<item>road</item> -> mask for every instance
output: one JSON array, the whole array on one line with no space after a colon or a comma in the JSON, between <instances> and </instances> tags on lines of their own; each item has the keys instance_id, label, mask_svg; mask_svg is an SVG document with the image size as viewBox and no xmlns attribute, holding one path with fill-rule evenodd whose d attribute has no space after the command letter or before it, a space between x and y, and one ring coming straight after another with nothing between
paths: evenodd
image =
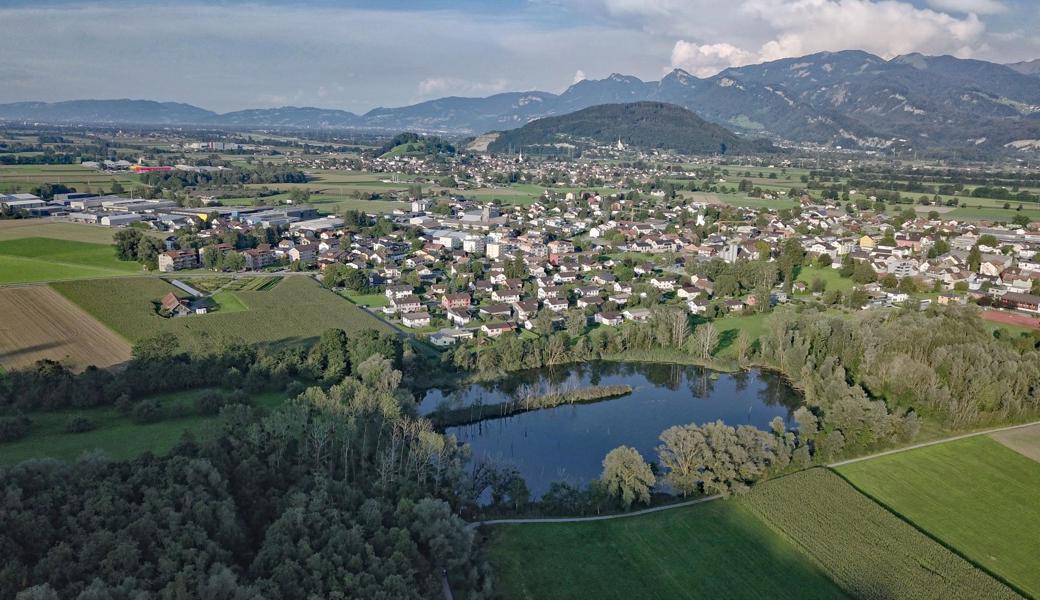
<instances>
[{"instance_id":1,"label":"road","mask_svg":"<svg viewBox=\"0 0 1040 600\"><path fill-rule=\"evenodd\" d=\"M551 523L571 523L608 520L632 517L690 506L720 499L720 494L689 501L630 512L608 515L588 517L552 518L531 518L501 519L473 522L469 524L470 529L485 525L516 524ZM1029 423L983 430L931 441L851 459L836 462L824 465L829 468L836 468L841 466L926 447L984 435L1039 425L1040 421L1034 421Z\"/></svg>"}]
</instances>

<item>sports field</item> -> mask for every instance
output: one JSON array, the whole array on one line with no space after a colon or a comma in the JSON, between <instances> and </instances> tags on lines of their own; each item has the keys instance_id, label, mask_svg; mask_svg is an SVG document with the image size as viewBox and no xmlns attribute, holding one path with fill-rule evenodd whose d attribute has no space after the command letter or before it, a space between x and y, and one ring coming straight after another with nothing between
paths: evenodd
<instances>
[{"instance_id":1,"label":"sports field","mask_svg":"<svg viewBox=\"0 0 1040 600\"><path fill-rule=\"evenodd\" d=\"M945 599L1012 598L1019 597L1011 589L919 531L859 492L833 472L822 468L815 468L760 484L742 500L756 515L812 557L852 596L863 598L926 598ZM860 462L871 467L883 459ZM941 482L940 489L948 487L948 482Z\"/></svg>"},{"instance_id":2,"label":"sports field","mask_svg":"<svg viewBox=\"0 0 1040 600\"><path fill-rule=\"evenodd\" d=\"M1040 464L986 436L980 436L891 455L840 467L838 471L856 486L933 536L1034 596L1040 596Z\"/></svg>"},{"instance_id":3,"label":"sports field","mask_svg":"<svg viewBox=\"0 0 1040 600\"><path fill-rule=\"evenodd\" d=\"M490 558L497 576L498 590L502 598L527 599L752 598L844 598L842 591L798 549L758 521L746 508L736 501L719 501L637 517L582 523L499 525L486 528L491 537Z\"/></svg>"},{"instance_id":4,"label":"sports field","mask_svg":"<svg viewBox=\"0 0 1040 600\"><path fill-rule=\"evenodd\" d=\"M185 347L196 347L208 338L231 337L250 343L270 343L281 346L308 342L329 328L341 328L349 332L365 329L389 330L386 325L336 294L323 288L315 280L305 276L291 276L262 291L235 291L234 296L240 307L227 300L232 310L218 310L210 314L171 318L163 318L157 314L154 303L168 293L182 294L179 289L158 278L130 278L52 283L56 290L123 337L132 342L160 333L175 334Z\"/></svg>"},{"instance_id":5,"label":"sports field","mask_svg":"<svg viewBox=\"0 0 1040 600\"><path fill-rule=\"evenodd\" d=\"M115 277L131 275L142 270L141 265L135 262L120 261L116 258L114 246L110 245L37 237L26 237L0 241L0 284L106 277Z\"/></svg>"},{"instance_id":6,"label":"sports field","mask_svg":"<svg viewBox=\"0 0 1040 600\"><path fill-rule=\"evenodd\" d=\"M0 289L0 366L9 369L25 367L43 359L59 360L75 370L91 365L106 367L128 361L131 355L128 343L75 305L49 287L41 286Z\"/></svg>"}]
</instances>

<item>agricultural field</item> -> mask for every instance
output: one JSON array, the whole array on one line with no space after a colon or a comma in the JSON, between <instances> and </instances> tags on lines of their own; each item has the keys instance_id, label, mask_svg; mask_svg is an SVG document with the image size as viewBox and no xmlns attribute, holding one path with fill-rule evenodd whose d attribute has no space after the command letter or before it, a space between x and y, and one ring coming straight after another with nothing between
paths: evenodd
<instances>
[{"instance_id":1,"label":"agricultural field","mask_svg":"<svg viewBox=\"0 0 1040 600\"><path fill-rule=\"evenodd\" d=\"M0 284L91 278L128 276L140 272L142 268L138 263L118 260L113 245L107 245L47 238L27 237L0 241Z\"/></svg>"},{"instance_id":2,"label":"agricultural field","mask_svg":"<svg viewBox=\"0 0 1040 600\"><path fill-rule=\"evenodd\" d=\"M1034 426L1000 432L991 434L990 437L1007 447L1015 451L1036 461L1040 461L1040 425L1032 425Z\"/></svg>"},{"instance_id":3,"label":"agricultural field","mask_svg":"<svg viewBox=\"0 0 1040 600\"><path fill-rule=\"evenodd\" d=\"M833 579L853 596L864 598L931 598L940 599L1016 598L1019 594L860 493L836 474L824 468L816 468L759 484L741 502L775 531L781 534L813 558ZM943 480L935 490L945 492L952 486ZM864 461L872 466L875 461Z\"/></svg>"},{"instance_id":4,"label":"agricultural field","mask_svg":"<svg viewBox=\"0 0 1040 600\"><path fill-rule=\"evenodd\" d=\"M737 598L845 598L844 594L825 574L795 547L757 520L737 501L716 501L643 516L595 522L544 524L498 525L484 528L490 538L490 560L496 571L501 597L513 599Z\"/></svg>"},{"instance_id":5,"label":"agricultural field","mask_svg":"<svg viewBox=\"0 0 1040 600\"><path fill-rule=\"evenodd\" d=\"M330 328L341 328L349 332L365 329L389 329L385 324L334 293L321 288L317 282L307 276L291 276L262 291L235 291L234 295L246 309L174 318L163 318L157 314L154 303L167 293L183 294L179 289L158 278L132 278L54 283L54 288L117 333L131 342L162 333L176 335L185 347L199 347L212 337L233 337L248 343L270 343L278 346L295 345L308 342Z\"/></svg>"},{"instance_id":6,"label":"agricultural field","mask_svg":"<svg viewBox=\"0 0 1040 600\"><path fill-rule=\"evenodd\" d=\"M1033 596L1040 596L1040 500L1040 464L986 436L978 436L841 466L837 470L855 486L944 543Z\"/></svg>"},{"instance_id":7,"label":"agricultural field","mask_svg":"<svg viewBox=\"0 0 1040 600\"><path fill-rule=\"evenodd\" d=\"M0 241L12 240L26 238L48 238L97 244L112 244L114 233L118 230L109 227L61 221L51 218L27 219L4 220L0 221Z\"/></svg>"},{"instance_id":8,"label":"agricultural field","mask_svg":"<svg viewBox=\"0 0 1040 600\"><path fill-rule=\"evenodd\" d=\"M131 359L131 350L129 344L71 302L47 286L0 289L0 367L11 369L25 367L43 359L62 361L71 368L78 370L92 364L102 367L117 365Z\"/></svg>"},{"instance_id":9,"label":"agricultural field","mask_svg":"<svg viewBox=\"0 0 1040 600\"><path fill-rule=\"evenodd\" d=\"M31 459L52 458L63 460L74 460L86 452L101 450L111 458L119 460L132 458L146 452L164 454L174 447L186 431L201 437L219 420L217 416L201 416L195 413L193 401L208 390L192 390L155 396L164 410L165 418L159 422L143 424L135 422L112 407L102 407L26 414L32 422L29 435L21 440L0 444L0 464L12 464ZM285 402L285 394L278 392L268 392L252 396L252 401L256 407L274 408ZM69 419L76 416L88 417L97 425L97 429L82 433L66 433L64 428Z\"/></svg>"},{"instance_id":10,"label":"agricultural field","mask_svg":"<svg viewBox=\"0 0 1040 600\"><path fill-rule=\"evenodd\" d=\"M31 192L32 189L47 183L56 184L63 184L73 188L80 192L90 192L99 193L111 190L114 183L119 182L127 192L140 188L142 191L146 186L139 181L138 176L129 172L110 174L76 165L0 165L0 193Z\"/></svg>"}]
</instances>

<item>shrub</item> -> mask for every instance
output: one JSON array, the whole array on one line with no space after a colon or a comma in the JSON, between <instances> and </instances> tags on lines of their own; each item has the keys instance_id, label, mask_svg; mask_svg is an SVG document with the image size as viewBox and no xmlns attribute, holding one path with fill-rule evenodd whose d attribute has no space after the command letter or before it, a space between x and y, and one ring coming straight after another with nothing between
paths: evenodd
<instances>
[{"instance_id":1,"label":"shrub","mask_svg":"<svg viewBox=\"0 0 1040 600\"><path fill-rule=\"evenodd\" d=\"M140 401L134 405L131 412L131 416L134 421L142 424L153 423L161 420L163 416L160 402L156 399L146 399Z\"/></svg>"},{"instance_id":2,"label":"shrub","mask_svg":"<svg viewBox=\"0 0 1040 600\"><path fill-rule=\"evenodd\" d=\"M0 416L0 442L5 442L14 441L23 438L29 433L31 422L25 415Z\"/></svg>"},{"instance_id":3,"label":"shrub","mask_svg":"<svg viewBox=\"0 0 1040 600\"><path fill-rule=\"evenodd\" d=\"M70 418L66 423L64 429L65 433L81 433L91 431L97 428L97 424L91 419L82 415L78 415Z\"/></svg>"},{"instance_id":4,"label":"shrub","mask_svg":"<svg viewBox=\"0 0 1040 600\"><path fill-rule=\"evenodd\" d=\"M197 397L194 402L196 412L201 415L215 415L219 413L222 407L227 404L227 399L224 394L214 391L207 391Z\"/></svg>"}]
</instances>

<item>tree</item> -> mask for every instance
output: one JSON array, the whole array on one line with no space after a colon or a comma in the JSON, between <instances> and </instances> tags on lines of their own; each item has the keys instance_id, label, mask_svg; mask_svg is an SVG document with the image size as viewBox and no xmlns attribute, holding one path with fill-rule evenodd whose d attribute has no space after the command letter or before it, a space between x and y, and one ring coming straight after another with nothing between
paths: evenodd
<instances>
[{"instance_id":1,"label":"tree","mask_svg":"<svg viewBox=\"0 0 1040 600\"><path fill-rule=\"evenodd\" d=\"M719 332L713 323L705 323L695 328L692 344L694 350L701 359L708 359L713 354L719 341Z\"/></svg>"},{"instance_id":2,"label":"tree","mask_svg":"<svg viewBox=\"0 0 1040 600\"><path fill-rule=\"evenodd\" d=\"M141 240L144 236L140 230L133 228L125 228L116 232L114 236L117 257L121 260L128 261L134 261L138 260L138 246Z\"/></svg>"},{"instance_id":3,"label":"tree","mask_svg":"<svg viewBox=\"0 0 1040 600\"><path fill-rule=\"evenodd\" d=\"M625 446L621 446L609 452L603 460L603 469L600 480L607 486L608 493L613 497L618 498L623 508L627 511L635 501L648 504L650 500L650 491L656 481L651 469L636 449Z\"/></svg>"},{"instance_id":4,"label":"tree","mask_svg":"<svg viewBox=\"0 0 1040 600\"><path fill-rule=\"evenodd\" d=\"M968 254L967 259L969 270L973 272L978 272L980 268L982 260L981 252L978 244L973 245Z\"/></svg>"},{"instance_id":5,"label":"tree","mask_svg":"<svg viewBox=\"0 0 1040 600\"><path fill-rule=\"evenodd\" d=\"M150 236L142 236L138 244L137 251L138 260L149 269L154 270L158 268L158 255L164 251L164 244L159 240Z\"/></svg>"},{"instance_id":6,"label":"tree","mask_svg":"<svg viewBox=\"0 0 1040 600\"><path fill-rule=\"evenodd\" d=\"M223 257L222 264L224 270L235 272L243 270L245 267L245 260L242 254L235 251L230 251Z\"/></svg>"},{"instance_id":7,"label":"tree","mask_svg":"<svg viewBox=\"0 0 1040 600\"><path fill-rule=\"evenodd\" d=\"M747 331L742 329L738 335L735 342L735 347L738 363L743 364L747 362L752 348L753 341L750 335Z\"/></svg>"}]
</instances>

